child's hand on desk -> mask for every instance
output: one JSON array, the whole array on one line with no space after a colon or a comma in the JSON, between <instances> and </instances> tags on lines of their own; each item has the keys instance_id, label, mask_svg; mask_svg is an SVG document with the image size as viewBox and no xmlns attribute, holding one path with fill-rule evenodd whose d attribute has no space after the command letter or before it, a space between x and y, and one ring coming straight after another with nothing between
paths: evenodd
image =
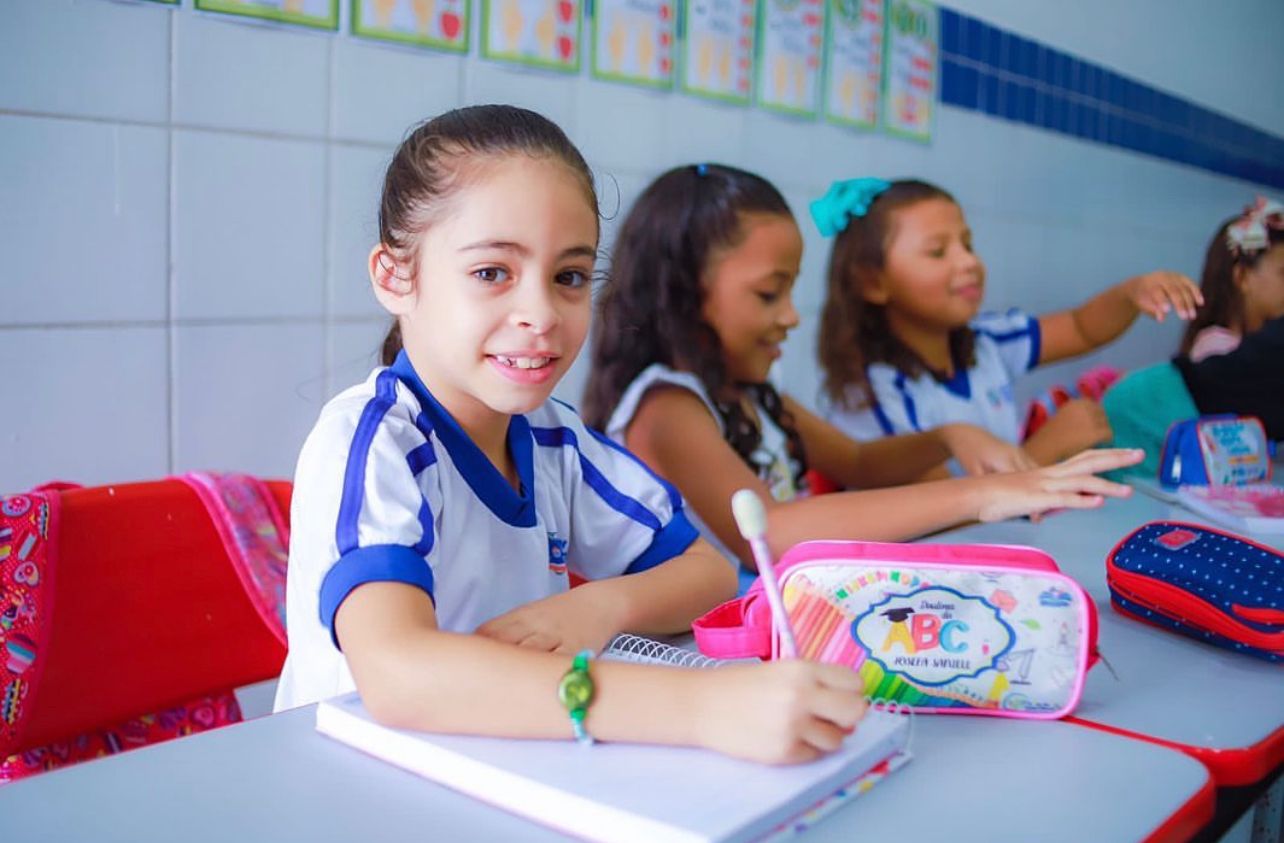
<instances>
[{"instance_id":1,"label":"child's hand on desk","mask_svg":"<svg viewBox=\"0 0 1284 843\"><path fill-rule=\"evenodd\" d=\"M1020 447L999 438L979 426L963 423L953 423L940 427L940 434L953 456L969 475L980 475L1021 471L1037 468L1038 464Z\"/></svg>"},{"instance_id":2,"label":"child's hand on desk","mask_svg":"<svg viewBox=\"0 0 1284 843\"><path fill-rule=\"evenodd\" d=\"M995 521L1025 515L1035 516L1050 509L1065 508L1079 509L1100 507L1106 497L1126 498L1132 491L1129 486L1109 481L1094 475L1139 463L1145 454L1139 449L1104 449L1083 452L1065 461L1038 470L980 478L974 481L980 489L981 499L977 516L981 521Z\"/></svg>"},{"instance_id":3,"label":"child's hand on desk","mask_svg":"<svg viewBox=\"0 0 1284 843\"><path fill-rule=\"evenodd\" d=\"M616 616L605 594L600 594L588 583L578 588L524 605L484 623L476 630L477 634L496 640L542 651L574 654L586 648L598 653L619 631Z\"/></svg>"},{"instance_id":4,"label":"child's hand on desk","mask_svg":"<svg viewBox=\"0 0 1284 843\"><path fill-rule=\"evenodd\" d=\"M788 660L721 668L702 674L694 711L697 743L709 749L761 763L786 764L806 762L837 749L867 711L861 677L848 667L797 660Z\"/></svg>"}]
</instances>

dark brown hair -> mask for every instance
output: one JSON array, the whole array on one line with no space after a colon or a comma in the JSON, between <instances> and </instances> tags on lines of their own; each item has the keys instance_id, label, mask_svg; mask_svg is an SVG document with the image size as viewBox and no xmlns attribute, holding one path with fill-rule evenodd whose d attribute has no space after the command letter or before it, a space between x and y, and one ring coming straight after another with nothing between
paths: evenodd
<instances>
[{"instance_id":1,"label":"dark brown hair","mask_svg":"<svg viewBox=\"0 0 1284 843\"><path fill-rule=\"evenodd\" d=\"M794 218L785 199L769 181L743 170L714 163L677 167L661 175L644 190L621 224L613 249L608 279L600 293L592 353L592 365L584 400L584 418L593 427L604 428L627 387L648 365L659 363L697 375L721 416L727 442L756 472L761 468L752 459L761 442L761 432L741 407L741 396L746 390L786 434L797 480L807 469L802 443L793 420L770 384L736 384L729 379L718 334L701 316L706 293L703 277L715 252L742 242L744 214L762 213Z\"/></svg>"},{"instance_id":2,"label":"dark brown hair","mask_svg":"<svg viewBox=\"0 0 1284 843\"><path fill-rule=\"evenodd\" d=\"M886 251L894 232L894 212L923 201L938 199L955 202L954 198L942 188L920 180L898 180L871 202L865 215L851 217L846 228L837 235L831 250L827 272L827 291L818 338L818 357L824 373L823 386L826 396L837 406L853 408L868 402L866 365L881 361L912 377L927 372L942 380L946 373L936 372L889 330L884 306L868 302L863 295L864 286L873 282L885 267ZM950 353L957 366L969 366L973 363L974 337L971 328L964 326L950 333Z\"/></svg>"},{"instance_id":3,"label":"dark brown hair","mask_svg":"<svg viewBox=\"0 0 1284 843\"><path fill-rule=\"evenodd\" d=\"M1250 272L1270 248L1284 242L1284 231L1268 227L1269 246L1265 249L1238 255L1230 247L1227 234L1230 226L1242 218L1237 216L1225 221L1216 232L1207 248L1201 276L1201 289L1204 299L1203 305L1185 329L1179 349L1179 355L1188 356L1199 333L1207 327L1219 326L1235 330L1244 330L1245 302L1235 276L1237 267Z\"/></svg>"},{"instance_id":4,"label":"dark brown hair","mask_svg":"<svg viewBox=\"0 0 1284 843\"><path fill-rule=\"evenodd\" d=\"M452 110L422 123L413 128L395 152L385 175L379 211L379 239L402 261L414 266L416 240L443 204L475 174L477 159L522 154L538 158L551 158L563 162L581 182L593 212L599 214L591 171L579 151L557 125L536 112L508 105L480 105ZM390 366L403 346L399 325L395 320L380 350L383 364Z\"/></svg>"}]
</instances>

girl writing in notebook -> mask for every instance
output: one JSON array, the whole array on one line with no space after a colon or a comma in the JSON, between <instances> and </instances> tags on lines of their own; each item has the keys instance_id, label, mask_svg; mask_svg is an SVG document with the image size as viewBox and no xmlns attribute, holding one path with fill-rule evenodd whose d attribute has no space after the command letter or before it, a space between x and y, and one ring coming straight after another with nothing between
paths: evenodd
<instances>
[{"instance_id":1,"label":"girl writing in notebook","mask_svg":"<svg viewBox=\"0 0 1284 843\"><path fill-rule=\"evenodd\" d=\"M1107 289L1076 308L1035 317L1016 310L1001 314L980 314L985 288L985 265L972 247L972 235L961 207L942 189L919 180L886 181L868 178L836 182L826 195L812 204L813 216L822 234L834 237L819 341L828 419L851 435L862 439L929 428L951 421L969 421L1015 444L1020 432L1013 388L1016 378L1035 367L1086 353L1118 338L1143 312L1160 321L1171 311L1183 319L1191 319L1203 298L1191 280L1180 274L1160 271L1134 277ZM1049 464L1110 438L1104 413L1096 403L1082 398L1064 406L1024 444L1025 449L1039 464Z\"/></svg>"},{"instance_id":2,"label":"girl writing in notebook","mask_svg":"<svg viewBox=\"0 0 1284 843\"><path fill-rule=\"evenodd\" d=\"M384 347L384 367L327 403L301 452L296 473L287 592L288 653L276 699L278 710L358 689L369 712L384 724L431 731L539 738L571 737L702 746L767 763L803 761L837 748L864 713L859 678L848 669L796 661L699 671L610 662L589 664L587 657L619 632L675 633L734 591L734 575L688 523L680 496L629 454L599 438L566 406L550 400L550 392L574 361L587 331L600 221L590 173L579 152L556 126L535 113L504 105L452 111L418 126L399 147L387 170L379 214L380 242L370 251L369 270L375 297L396 319ZM570 591L570 571L593 581Z\"/></svg>"},{"instance_id":3,"label":"girl writing in notebook","mask_svg":"<svg viewBox=\"0 0 1284 843\"><path fill-rule=\"evenodd\" d=\"M772 387L767 376L787 334L799 323L791 298L802 255L802 235L782 195L766 180L736 168L705 164L675 168L659 177L642 194L621 225L614 247L609 280L600 297L600 313L585 404L586 419L629 447L681 490L708 538L752 575L755 560L735 525L728 501L737 488L754 488L768 501L769 540L777 553L805 539L900 540L973 519L998 519L1061 507L1090 507L1128 490L1092 475L1141 459L1133 452L1093 452L1045 469L951 480L899 488L806 497L804 477L809 465L849 487L875 487L909 482L950 456L955 441L941 430L859 444ZM1011 465L1013 447L968 430L964 440L994 450Z\"/></svg>"}]
</instances>

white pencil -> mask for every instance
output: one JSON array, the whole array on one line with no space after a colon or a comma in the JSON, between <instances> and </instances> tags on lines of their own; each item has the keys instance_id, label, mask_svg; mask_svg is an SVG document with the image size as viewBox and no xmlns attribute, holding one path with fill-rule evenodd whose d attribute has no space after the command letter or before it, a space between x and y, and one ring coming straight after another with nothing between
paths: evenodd
<instances>
[{"instance_id":1,"label":"white pencil","mask_svg":"<svg viewBox=\"0 0 1284 843\"><path fill-rule=\"evenodd\" d=\"M780 638L782 654L785 658L797 658L797 647L784 606L770 551L766 541L767 517L763 504L755 491L743 488L734 494L731 501L732 511L740 533L750 544L767 597L774 627Z\"/></svg>"}]
</instances>

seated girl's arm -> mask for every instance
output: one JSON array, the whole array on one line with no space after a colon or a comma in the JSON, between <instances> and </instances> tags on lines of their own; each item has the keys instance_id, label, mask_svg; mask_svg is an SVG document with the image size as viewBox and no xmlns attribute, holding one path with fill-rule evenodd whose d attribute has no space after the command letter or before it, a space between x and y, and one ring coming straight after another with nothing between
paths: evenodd
<instances>
[{"instance_id":1,"label":"seated girl's arm","mask_svg":"<svg viewBox=\"0 0 1284 843\"><path fill-rule=\"evenodd\" d=\"M971 424L948 424L926 432L888 436L867 442L859 442L850 438L838 428L817 416L787 395L782 397L785 408L793 417L811 465L826 476L849 488L876 488L911 483L937 476L950 477L942 466L950 457L957 458L968 475L1022 470L1035 467L1034 462L1019 447L999 439L981 428Z\"/></svg>"},{"instance_id":2,"label":"seated girl's arm","mask_svg":"<svg viewBox=\"0 0 1284 843\"><path fill-rule=\"evenodd\" d=\"M1059 408L1056 413L1023 444L1025 451L1040 465L1050 465L1085 449L1110 441L1113 435L1108 418L1100 403L1089 398L1078 398L1070 401Z\"/></svg>"},{"instance_id":3,"label":"seated girl's arm","mask_svg":"<svg viewBox=\"0 0 1284 843\"><path fill-rule=\"evenodd\" d=\"M713 607L735 595L737 580L734 569L706 542L699 539L682 554L643 572L587 582L569 591L527 604L479 626L478 633L493 639L545 651L573 653L587 647L598 651L617 634L625 631L643 634L673 634L689 631L692 621Z\"/></svg>"},{"instance_id":4,"label":"seated girl's arm","mask_svg":"<svg viewBox=\"0 0 1284 843\"><path fill-rule=\"evenodd\" d=\"M1076 308L1039 317L1041 343L1038 363L1042 365L1089 352L1117 338L1144 312L1158 321L1163 321L1168 312L1174 310L1180 318L1190 320L1204 300L1198 286L1183 274L1166 271L1156 271L1131 278L1104 291Z\"/></svg>"},{"instance_id":5,"label":"seated girl's arm","mask_svg":"<svg viewBox=\"0 0 1284 843\"><path fill-rule=\"evenodd\" d=\"M1033 471L950 480L872 491L836 493L782 503L773 501L765 484L750 470L723 437L707 407L695 395L679 388L655 389L646 395L626 433L628 447L676 486L704 522L747 568L756 567L750 549L737 530L729 503L732 494L743 487L755 490L768 506L769 543L776 554L805 539L903 540L974 519L996 520L1060 507L1079 508L1099 506L1104 496L1123 497L1131 490L1092 475L1139 461L1140 452L1107 451L1091 452L1059 465Z\"/></svg>"},{"instance_id":6,"label":"seated girl's arm","mask_svg":"<svg viewBox=\"0 0 1284 843\"><path fill-rule=\"evenodd\" d=\"M364 703L377 720L390 726L440 732L531 738L570 738L569 716L557 700L556 688L570 664L567 657L512 646L474 635L453 634L438 630L433 602L421 589L395 582L369 582L351 591L336 612L334 628ZM599 740L699 746L754 760L778 764L805 761L837 748L865 712L859 676L845 667L797 661L729 667L716 671L693 671L604 661L592 663L595 696L586 720L587 731Z\"/></svg>"}]
</instances>

